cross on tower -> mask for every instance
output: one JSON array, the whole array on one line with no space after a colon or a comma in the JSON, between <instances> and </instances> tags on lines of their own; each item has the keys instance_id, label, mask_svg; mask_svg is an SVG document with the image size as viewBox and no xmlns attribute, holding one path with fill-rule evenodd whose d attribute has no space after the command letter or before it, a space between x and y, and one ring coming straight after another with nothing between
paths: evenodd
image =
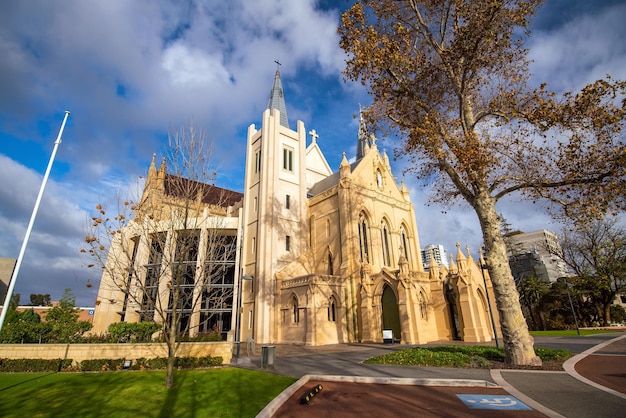
<instances>
[{"instance_id":1,"label":"cross on tower","mask_svg":"<svg viewBox=\"0 0 626 418\"><path fill-rule=\"evenodd\" d=\"M279 67L279 66L283 65L277 60L274 60L274 61L277 65L277 71Z\"/></svg>"},{"instance_id":2,"label":"cross on tower","mask_svg":"<svg viewBox=\"0 0 626 418\"><path fill-rule=\"evenodd\" d=\"M312 143L316 143L316 140L319 136L314 129L310 131L309 134L310 135L312 136Z\"/></svg>"}]
</instances>

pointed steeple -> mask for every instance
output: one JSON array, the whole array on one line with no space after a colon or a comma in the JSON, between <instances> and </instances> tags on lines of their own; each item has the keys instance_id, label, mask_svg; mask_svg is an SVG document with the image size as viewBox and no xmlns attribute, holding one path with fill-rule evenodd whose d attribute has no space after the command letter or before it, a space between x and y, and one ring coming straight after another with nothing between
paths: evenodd
<instances>
[{"instance_id":1,"label":"pointed steeple","mask_svg":"<svg viewBox=\"0 0 626 418\"><path fill-rule=\"evenodd\" d=\"M356 161L362 159L371 146L371 140L363 117L362 110L361 106L359 104L359 124L358 137L357 150Z\"/></svg>"},{"instance_id":2,"label":"pointed steeple","mask_svg":"<svg viewBox=\"0 0 626 418\"><path fill-rule=\"evenodd\" d=\"M457 274L459 271L455 263L454 264L454 259L452 254L449 255L450 259L449 263L450 265L449 272L455 274Z\"/></svg>"},{"instance_id":3,"label":"pointed steeple","mask_svg":"<svg viewBox=\"0 0 626 418\"><path fill-rule=\"evenodd\" d=\"M156 153L153 153L151 164L150 164L148 172L148 178L151 180L156 178L157 174L155 162L156 157Z\"/></svg>"},{"instance_id":4,"label":"pointed steeple","mask_svg":"<svg viewBox=\"0 0 626 418\"><path fill-rule=\"evenodd\" d=\"M465 256L461 250L461 246L458 242L456 243L457 249L457 257L456 257L459 273L466 270L467 265L467 261Z\"/></svg>"},{"instance_id":5,"label":"pointed steeple","mask_svg":"<svg viewBox=\"0 0 626 418\"><path fill-rule=\"evenodd\" d=\"M276 60L277 66L276 73L267 108L271 110L278 109L280 113L280 125L289 128L286 105L285 102L283 89L278 66L282 65Z\"/></svg>"}]
</instances>

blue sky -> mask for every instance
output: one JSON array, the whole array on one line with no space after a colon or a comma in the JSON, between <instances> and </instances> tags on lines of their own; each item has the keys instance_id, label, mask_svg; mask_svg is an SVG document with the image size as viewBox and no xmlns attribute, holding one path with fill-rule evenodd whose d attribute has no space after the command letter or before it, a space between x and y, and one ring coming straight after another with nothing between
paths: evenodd
<instances>
[{"instance_id":1,"label":"blue sky","mask_svg":"<svg viewBox=\"0 0 626 418\"><path fill-rule=\"evenodd\" d=\"M357 130L355 116L360 104L366 105L371 101L360 84L343 83L344 54L338 45L336 30L345 1L282 0L184 1L66 1L22 0L0 2L0 203L0 257L17 257L65 109L71 112L15 289L27 304L30 293L50 293L57 300L67 286L73 289L79 305L93 306L99 277L79 254L89 213L99 201L114 197L117 190L145 174L153 153L163 150L169 128L194 121L216 145L215 156L220 162L216 185L243 190L243 155L248 124L258 124L267 102L276 66L273 60L279 60L290 122L303 119L307 130L315 129L319 135L318 141L331 167L338 170L342 152L354 156ZM626 80L626 1L549 0L540 10L533 23L529 46L534 83L546 82L558 91L576 89L607 74ZM397 180L404 179L414 203L421 244L438 243L453 251L457 241L475 251L482 243L475 215L467 207L444 208L426 205L428 190L419 189L413 180L402 176L404 161L391 161ZM499 209L514 228L529 231L544 228L557 230L559 226L551 222L543 207L510 200L501 202ZM395 144L382 139L379 145L391 155ZM96 286L86 288L88 280Z\"/></svg>"}]
</instances>

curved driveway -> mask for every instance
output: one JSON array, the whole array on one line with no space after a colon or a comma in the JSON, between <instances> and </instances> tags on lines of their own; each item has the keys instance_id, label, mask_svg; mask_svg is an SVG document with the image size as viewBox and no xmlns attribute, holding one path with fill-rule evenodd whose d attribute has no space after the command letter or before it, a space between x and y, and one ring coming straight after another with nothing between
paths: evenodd
<instances>
[{"instance_id":1,"label":"curved driveway","mask_svg":"<svg viewBox=\"0 0 626 418\"><path fill-rule=\"evenodd\" d=\"M587 337L535 337L535 347L565 348L579 354L565 364L565 371L498 370L394 366L363 364L362 361L370 357L409 347L402 345L363 344L347 344L313 347L289 345L276 345L274 368L267 371L299 378L306 375L333 376L362 376L391 379L402 378L425 379L477 380L495 383L524 403L547 416L560 417L626 417L626 335L620 334L600 334ZM247 362L238 363L238 367L260 369L262 359L253 357ZM491 416L486 409L485 416Z\"/></svg>"}]
</instances>

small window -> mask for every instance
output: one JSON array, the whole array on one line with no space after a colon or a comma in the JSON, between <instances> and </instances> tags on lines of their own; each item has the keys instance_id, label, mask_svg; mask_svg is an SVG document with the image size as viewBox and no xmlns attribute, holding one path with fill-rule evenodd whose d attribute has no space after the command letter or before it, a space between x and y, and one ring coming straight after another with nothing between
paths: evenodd
<instances>
[{"instance_id":1,"label":"small window","mask_svg":"<svg viewBox=\"0 0 626 418\"><path fill-rule=\"evenodd\" d=\"M258 198L256 197L254 197L254 203L253 208L255 213L257 212L258 208Z\"/></svg>"},{"instance_id":2,"label":"small window","mask_svg":"<svg viewBox=\"0 0 626 418\"><path fill-rule=\"evenodd\" d=\"M256 242L256 238L254 237L252 237L251 252L253 255L255 252Z\"/></svg>"},{"instance_id":3,"label":"small window","mask_svg":"<svg viewBox=\"0 0 626 418\"><path fill-rule=\"evenodd\" d=\"M259 150L255 155L255 173L257 173L260 171L261 165L261 153Z\"/></svg>"},{"instance_id":4,"label":"small window","mask_svg":"<svg viewBox=\"0 0 626 418\"><path fill-rule=\"evenodd\" d=\"M290 237L288 234L285 238L285 247L286 251L290 251Z\"/></svg>"},{"instance_id":5,"label":"small window","mask_svg":"<svg viewBox=\"0 0 626 418\"><path fill-rule=\"evenodd\" d=\"M293 150L285 148L283 150L283 169L287 170L288 171L293 171Z\"/></svg>"},{"instance_id":6,"label":"small window","mask_svg":"<svg viewBox=\"0 0 626 418\"><path fill-rule=\"evenodd\" d=\"M286 209L290 209L290 195L286 195L286 198L285 203Z\"/></svg>"}]
</instances>

